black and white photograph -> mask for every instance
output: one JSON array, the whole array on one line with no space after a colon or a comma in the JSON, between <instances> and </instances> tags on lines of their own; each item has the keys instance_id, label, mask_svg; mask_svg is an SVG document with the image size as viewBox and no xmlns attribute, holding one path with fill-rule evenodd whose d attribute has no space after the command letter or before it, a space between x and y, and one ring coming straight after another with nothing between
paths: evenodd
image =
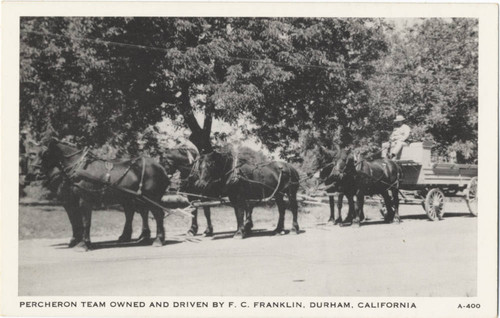
<instances>
[{"instance_id":1,"label":"black and white photograph","mask_svg":"<svg viewBox=\"0 0 500 318\"><path fill-rule=\"evenodd\" d=\"M14 165L1 164L19 179L8 184L14 206L10 241L16 240L13 284L16 309L27 315L83 315L102 309L140 314L189 316L189 309L198 315L209 309L212 315L275 315L348 316L413 315L423 308L420 300L435 302L444 297L451 304L436 316L454 313L471 317L496 313L497 276L486 278L494 288L485 286L484 274L497 264L497 241L484 242L487 237L497 238L497 155L498 73L486 80L492 82L494 98L479 98L484 91L480 77L481 16L448 16L338 16L334 14L263 15L192 14L97 14L89 14L21 14L18 18L16 95L12 104L19 119L2 118L2 125L9 125ZM480 183L494 195L479 199L479 170L492 169ZM487 128L487 118L492 115L497 126Z\"/></svg>"}]
</instances>

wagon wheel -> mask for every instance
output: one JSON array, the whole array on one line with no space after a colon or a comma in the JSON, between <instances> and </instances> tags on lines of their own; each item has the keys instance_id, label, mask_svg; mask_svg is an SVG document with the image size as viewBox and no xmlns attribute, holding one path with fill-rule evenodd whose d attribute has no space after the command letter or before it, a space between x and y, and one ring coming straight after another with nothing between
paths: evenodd
<instances>
[{"instance_id":1,"label":"wagon wheel","mask_svg":"<svg viewBox=\"0 0 500 318\"><path fill-rule=\"evenodd\" d=\"M443 208L444 206L444 195L442 191L438 188L432 188L427 194L425 200L425 210L429 219L432 221L435 221L442 218L444 214Z\"/></svg>"},{"instance_id":2,"label":"wagon wheel","mask_svg":"<svg viewBox=\"0 0 500 318\"><path fill-rule=\"evenodd\" d=\"M473 177L470 181L467 188L466 202L470 212L473 216L477 216L478 212L477 211L477 183L478 179L477 177Z\"/></svg>"}]
</instances>

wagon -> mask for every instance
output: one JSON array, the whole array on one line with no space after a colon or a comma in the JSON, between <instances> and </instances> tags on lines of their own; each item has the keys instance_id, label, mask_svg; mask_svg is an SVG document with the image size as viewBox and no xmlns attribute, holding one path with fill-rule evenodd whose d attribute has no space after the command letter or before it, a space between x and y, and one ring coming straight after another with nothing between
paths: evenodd
<instances>
[{"instance_id":1,"label":"wagon","mask_svg":"<svg viewBox=\"0 0 500 318\"><path fill-rule=\"evenodd\" d=\"M408 144L410 145L403 147L400 158L396 161L402 169L403 174L400 185L402 197L399 204L417 204L422 205L429 219L433 221L443 218L444 213L445 197L464 197L470 212L473 216L477 216L477 165L471 164L443 163L432 162L431 149L434 143L427 141ZM381 209L383 215L386 209Z\"/></svg>"}]
</instances>

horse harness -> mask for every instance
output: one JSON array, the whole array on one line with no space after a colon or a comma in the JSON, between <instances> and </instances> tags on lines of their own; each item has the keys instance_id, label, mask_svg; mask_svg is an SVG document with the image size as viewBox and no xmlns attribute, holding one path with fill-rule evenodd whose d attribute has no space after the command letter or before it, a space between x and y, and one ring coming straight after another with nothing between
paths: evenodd
<instances>
[{"instance_id":1,"label":"horse harness","mask_svg":"<svg viewBox=\"0 0 500 318\"><path fill-rule=\"evenodd\" d=\"M381 180L385 177L384 176L388 177L389 175L388 166L387 168L387 163L383 162L384 170L384 175L377 179L372 176L373 172L372 168L369 164L368 166L369 170L369 173L365 173L361 170L366 160L359 160L359 157L354 156L355 162L356 162L355 167L356 171L361 173L365 176L371 179L371 181L375 183L379 183L379 182L388 186L389 187L385 190L387 191L391 189L396 186L399 188L399 183L400 179L399 170L397 173L397 177L395 181L391 184L388 183ZM359 170L358 168L361 164L361 168Z\"/></svg>"},{"instance_id":2,"label":"horse harness","mask_svg":"<svg viewBox=\"0 0 500 318\"><path fill-rule=\"evenodd\" d=\"M238 181L238 180L242 180L246 182L260 185L262 190L262 198L255 201L262 202L266 202L272 199L278 191L280 186L283 172L283 165L279 164L279 174L277 183L276 188L271 187L262 182L256 181L249 178L243 175L237 169L245 164L238 164L239 157L237 155L235 160L233 162L233 167L226 175L230 173L234 172L234 183ZM252 168L252 173L259 168L266 165L269 165L271 162L266 163L255 165L253 169ZM265 192L264 187L273 190L270 196L265 197ZM289 174L291 175L290 169L288 166Z\"/></svg>"},{"instance_id":3,"label":"horse harness","mask_svg":"<svg viewBox=\"0 0 500 318\"><path fill-rule=\"evenodd\" d=\"M70 158L82 152L82 155L75 164L68 167L64 167L63 163L59 161L59 166L68 180L75 186L87 192L95 192L103 194L108 188L113 188L127 192L131 191L130 190L123 188L118 185L128 173L134 165L140 159L142 159L142 166L140 182L137 190L134 194L141 196L142 194L146 162L145 158L142 156L133 159L127 168L115 182L111 182L111 172L115 167L113 163L96 157L91 151L89 147L86 147L82 150L80 150L72 154L63 156L66 158ZM106 169L106 173L104 176L104 180L99 179L83 170L89 163L89 159L91 159L103 161ZM85 189L74 182L76 177L82 177L90 181L97 182L106 184L103 188L96 190ZM92 158L89 158L89 153Z\"/></svg>"},{"instance_id":4,"label":"horse harness","mask_svg":"<svg viewBox=\"0 0 500 318\"><path fill-rule=\"evenodd\" d=\"M232 168L221 176L222 177L209 181L213 183L222 181L226 178L226 184L234 184L241 180L262 186L262 199L258 200L260 202L266 202L273 198L278 191L281 184L283 169L282 165L278 166L280 171L276 188L271 187L261 182L253 180L243 175L239 170L239 168L248 163L240 163L239 156L232 156ZM269 197L265 197L264 187L269 189L273 189L272 193ZM199 157L193 166L192 170L197 171L199 168ZM253 171L257 169L262 166L270 164L271 162L266 163L255 165ZM224 171L227 164L226 160L223 170Z\"/></svg>"}]
</instances>

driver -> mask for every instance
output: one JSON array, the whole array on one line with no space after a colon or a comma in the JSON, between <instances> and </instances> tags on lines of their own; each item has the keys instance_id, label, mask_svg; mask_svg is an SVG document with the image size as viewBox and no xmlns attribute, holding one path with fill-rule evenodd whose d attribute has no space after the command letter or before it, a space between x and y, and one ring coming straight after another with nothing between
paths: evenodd
<instances>
[{"instance_id":1,"label":"driver","mask_svg":"<svg viewBox=\"0 0 500 318\"><path fill-rule=\"evenodd\" d=\"M405 124L406 120L402 115L397 115L395 121L394 119L394 124L395 128L391 134L389 141L382 144L382 157L392 159L398 157L405 142L408 138L411 130L409 126Z\"/></svg>"}]
</instances>

